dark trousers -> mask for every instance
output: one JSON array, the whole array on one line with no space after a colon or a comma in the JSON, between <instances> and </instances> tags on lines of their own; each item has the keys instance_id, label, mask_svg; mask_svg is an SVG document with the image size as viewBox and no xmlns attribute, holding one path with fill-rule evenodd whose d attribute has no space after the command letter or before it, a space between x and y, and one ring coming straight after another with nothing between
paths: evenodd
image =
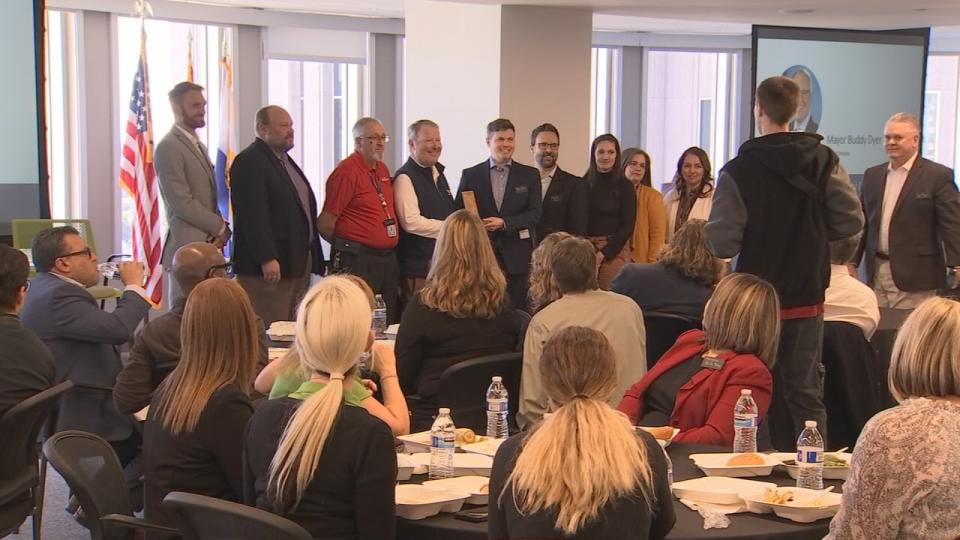
<instances>
[{"instance_id":1,"label":"dark trousers","mask_svg":"<svg viewBox=\"0 0 960 540\"><path fill-rule=\"evenodd\" d=\"M354 253L334 249L331 253L331 261L330 268L333 273L347 273L355 275L365 280L375 294L381 294L387 306L387 320L388 324L400 323L399 295L400 279L399 265L394 250L372 250L360 246L358 252Z\"/></svg>"},{"instance_id":2,"label":"dark trousers","mask_svg":"<svg viewBox=\"0 0 960 540\"><path fill-rule=\"evenodd\" d=\"M781 330L777 360L773 370L774 387L772 401L768 417L768 423L773 446L780 451L795 451L796 441L804 427L805 420L817 420L817 428L826 442L827 438L826 410L822 398L823 367L821 361L823 345L823 315L815 317L781 321Z\"/></svg>"},{"instance_id":3,"label":"dark trousers","mask_svg":"<svg viewBox=\"0 0 960 540\"><path fill-rule=\"evenodd\" d=\"M524 311L529 312L529 301L528 297L529 279L529 274L505 274L507 281L507 292L514 308Z\"/></svg>"}]
</instances>

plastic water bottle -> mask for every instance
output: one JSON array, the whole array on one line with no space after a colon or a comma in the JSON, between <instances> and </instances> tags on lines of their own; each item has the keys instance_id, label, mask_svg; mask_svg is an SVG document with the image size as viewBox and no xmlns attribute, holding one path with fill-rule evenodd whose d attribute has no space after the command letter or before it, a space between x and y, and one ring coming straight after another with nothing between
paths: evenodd
<instances>
[{"instance_id":1,"label":"plastic water bottle","mask_svg":"<svg viewBox=\"0 0 960 540\"><path fill-rule=\"evenodd\" d=\"M431 428L431 454L429 474L429 480L449 478L454 476L453 459L456 439L455 426L450 416L450 408L439 408L439 414Z\"/></svg>"},{"instance_id":2,"label":"plastic water bottle","mask_svg":"<svg viewBox=\"0 0 960 540\"><path fill-rule=\"evenodd\" d=\"M673 466L672 461L665 447L662 448L666 462L667 470L667 475L668 485L672 485L674 483Z\"/></svg>"},{"instance_id":3,"label":"plastic water bottle","mask_svg":"<svg viewBox=\"0 0 960 540\"><path fill-rule=\"evenodd\" d=\"M734 453L757 452L757 442L758 408L752 397L752 391L749 389L742 389L740 397L735 405L734 416L734 429L735 435L733 449Z\"/></svg>"},{"instance_id":4,"label":"plastic water bottle","mask_svg":"<svg viewBox=\"0 0 960 540\"><path fill-rule=\"evenodd\" d=\"M387 326L387 308L384 300L381 294L377 294L375 297L375 304L373 312L372 328L376 339L384 339Z\"/></svg>"},{"instance_id":5,"label":"plastic water bottle","mask_svg":"<svg viewBox=\"0 0 960 540\"><path fill-rule=\"evenodd\" d=\"M796 461L798 466L797 487L818 490L823 488L823 460L824 444L823 439L817 428L817 421L807 420L797 442L797 456Z\"/></svg>"},{"instance_id":6,"label":"plastic water bottle","mask_svg":"<svg viewBox=\"0 0 960 540\"><path fill-rule=\"evenodd\" d=\"M489 387L486 394L487 410L487 425L486 436L499 439L504 439L509 437L507 415L508 417L508 393L502 382L502 376L493 376L491 385Z\"/></svg>"}]
</instances>

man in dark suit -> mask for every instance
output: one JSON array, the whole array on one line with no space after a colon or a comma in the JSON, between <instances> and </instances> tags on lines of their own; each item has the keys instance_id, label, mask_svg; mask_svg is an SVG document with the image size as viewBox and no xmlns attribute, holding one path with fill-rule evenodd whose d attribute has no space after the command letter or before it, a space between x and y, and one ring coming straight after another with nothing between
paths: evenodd
<instances>
[{"instance_id":1,"label":"man in dark suit","mask_svg":"<svg viewBox=\"0 0 960 540\"><path fill-rule=\"evenodd\" d=\"M119 411L125 414L133 414L150 404L155 390L163 380L176 366L180 359L181 347L181 323L188 296L196 286L207 279L227 276L231 264L226 262L220 250L211 243L193 242L180 247L174 254L170 271L172 278L176 280L183 295L174 302L168 312L151 320L137 336L131 349L129 359L116 379L113 395L114 401ZM268 342L262 320L257 316L257 329L260 342L257 372L267 365Z\"/></svg>"},{"instance_id":2,"label":"man in dark suit","mask_svg":"<svg viewBox=\"0 0 960 540\"><path fill-rule=\"evenodd\" d=\"M38 273L32 281L21 315L24 326L32 331L48 346L54 357L57 381L68 380L88 388L74 387L60 399L57 430L74 429L91 432L101 436L113 445L122 464L126 465L139 451L139 437L134 431L131 419L117 411L111 396L111 390L121 366L119 346L129 341L135 329L151 308L146 292L142 287L144 276L143 264L136 262L119 263L119 273L125 289L113 312L103 311L85 288L97 284L100 278L97 256L92 252L76 229L68 226L42 230L34 239L32 246L33 261Z\"/></svg>"},{"instance_id":3,"label":"man in dark suit","mask_svg":"<svg viewBox=\"0 0 960 540\"><path fill-rule=\"evenodd\" d=\"M508 293L515 307L526 310L528 304L527 295L530 260L534 244L535 229L540 217L541 201L539 174L534 168L514 162L512 158L515 148L515 127L508 119L497 119L487 125L486 142L491 154L488 159L463 171L456 200L458 208L464 208L463 193L473 191L479 215L491 237L495 253L508 279Z\"/></svg>"},{"instance_id":4,"label":"man in dark suit","mask_svg":"<svg viewBox=\"0 0 960 540\"><path fill-rule=\"evenodd\" d=\"M791 127L791 131L811 133L817 133L819 128L818 122L813 118L811 106L812 92L812 74L804 68L800 68L791 78L797 84L800 89L800 94L798 106L795 118L792 123Z\"/></svg>"},{"instance_id":5,"label":"man in dark suit","mask_svg":"<svg viewBox=\"0 0 960 540\"><path fill-rule=\"evenodd\" d=\"M960 199L952 170L919 156L920 122L916 116L898 112L888 120L884 128L885 150L891 161L865 170L861 187L861 198L866 217L865 233L857 259L861 260L864 272L861 276L876 291L880 307L907 309L914 308L946 285L946 270L960 265ZM960 286L960 274L956 274L952 287Z\"/></svg>"},{"instance_id":6,"label":"man in dark suit","mask_svg":"<svg viewBox=\"0 0 960 540\"><path fill-rule=\"evenodd\" d=\"M294 145L294 131L291 117L282 107L268 105L256 113L256 140L235 157L230 169L232 202L235 226L232 260L239 284L247 291L256 312L268 327L273 322L294 320L296 307L309 286L311 273L323 274L323 256L316 225L317 205L313 191L302 171L287 153Z\"/></svg>"},{"instance_id":7,"label":"man in dark suit","mask_svg":"<svg viewBox=\"0 0 960 540\"><path fill-rule=\"evenodd\" d=\"M540 175L542 203L541 216L536 229L536 244L551 233L561 231L583 237L586 233L588 214L588 197L586 183L580 178L560 169L557 163L560 143L559 132L553 124L545 123L535 128L531 135L531 148L536 166Z\"/></svg>"},{"instance_id":8,"label":"man in dark suit","mask_svg":"<svg viewBox=\"0 0 960 540\"><path fill-rule=\"evenodd\" d=\"M24 303L28 286L29 264L26 256L18 250L0 243L0 417L20 402L52 386L55 379L55 371L53 357L48 348L29 330L23 327L18 315Z\"/></svg>"}]
</instances>

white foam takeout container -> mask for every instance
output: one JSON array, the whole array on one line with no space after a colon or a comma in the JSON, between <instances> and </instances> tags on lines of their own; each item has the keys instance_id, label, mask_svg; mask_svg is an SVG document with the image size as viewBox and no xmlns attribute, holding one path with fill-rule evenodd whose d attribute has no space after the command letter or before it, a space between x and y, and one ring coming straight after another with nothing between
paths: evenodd
<instances>
[{"instance_id":1,"label":"white foam takeout container","mask_svg":"<svg viewBox=\"0 0 960 540\"><path fill-rule=\"evenodd\" d=\"M480 442L462 445L461 449L465 452L480 454L490 457L494 457L500 446L506 439L487 438Z\"/></svg>"},{"instance_id":2,"label":"white foam takeout container","mask_svg":"<svg viewBox=\"0 0 960 540\"><path fill-rule=\"evenodd\" d=\"M790 477L796 479L798 474L799 468L796 464L792 465L788 465L783 462L796 459L796 454L792 453L774 453L770 455L779 460ZM850 471L850 466L845 467L823 467L823 478L827 480L846 480ZM852 454L844 452L825 452L845 460L848 464L851 463Z\"/></svg>"},{"instance_id":3,"label":"white foam takeout container","mask_svg":"<svg viewBox=\"0 0 960 540\"><path fill-rule=\"evenodd\" d=\"M661 446L661 447L665 448L671 444L674 437L681 431L677 428L673 428L673 432L669 440L660 439L656 439ZM635 426L635 429L642 429L649 432L649 428L645 426Z\"/></svg>"},{"instance_id":4,"label":"white foam takeout container","mask_svg":"<svg viewBox=\"0 0 960 540\"><path fill-rule=\"evenodd\" d=\"M489 477L493 462L492 458L485 455L473 453L454 453L454 476L478 476ZM422 474L429 471L430 459L430 452L419 453L409 454L408 457L414 462L416 467L413 474Z\"/></svg>"},{"instance_id":5,"label":"white foam takeout container","mask_svg":"<svg viewBox=\"0 0 960 540\"><path fill-rule=\"evenodd\" d=\"M778 487L774 483L719 476L707 476L673 483L672 488L673 493L677 498L690 500L697 502L719 504L738 504L742 503L744 495L755 495L761 498L767 489L772 489Z\"/></svg>"},{"instance_id":6,"label":"white foam takeout container","mask_svg":"<svg viewBox=\"0 0 960 540\"><path fill-rule=\"evenodd\" d=\"M404 442L405 448L408 453L429 452L431 447L431 432L428 430L399 436L396 438ZM477 433L478 442L470 444L477 444L485 442L491 439ZM463 444L459 441L455 443L457 448L462 448Z\"/></svg>"},{"instance_id":7,"label":"white foam takeout container","mask_svg":"<svg viewBox=\"0 0 960 540\"><path fill-rule=\"evenodd\" d=\"M403 481L408 480L414 473L417 463L411 459L409 455L403 454L397 454L397 481Z\"/></svg>"},{"instance_id":8,"label":"white foam takeout container","mask_svg":"<svg viewBox=\"0 0 960 540\"><path fill-rule=\"evenodd\" d=\"M454 492L469 493L470 497L466 501L467 504L480 505L488 505L488 500L489 478L481 476L461 476L452 478L426 481L421 485L428 488Z\"/></svg>"},{"instance_id":9,"label":"white foam takeout container","mask_svg":"<svg viewBox=\"0 0 960 540\"><path fill-rule=\"evenodd\" d=\"M710 453L708 454L693 454L688 457L708 476L717 476L741 478L745 477L768 476L772 473L774 466L781 465L781 461L767 454L759 454L764 460L764 465L732 466L727 465L728 460L739 454L736 453Z\"/></svg>"},{"instance_id":10,"label":"white foam takeout container","mask_svg":"<svg viewBox=\"0 0 960 540\"><path fill-rule=\"evenodd\" d=\"M417 520L432 516L442 512L456 513L462 508L464 502L469 498L469 494L431 488L414 484L396 485L395 495L396 499L396 513L398 517L410 520Z\"/></svg>"},{"instance_id":11,"label":"white foam takeout container","mask_svg":"<svg viewBox=\"0 0 960 540\"><path fill-rule=\"evenodd\" d=\"M783 504L772 503L763 501L763 493L757 494L747 494L743 498L747 505L748 511L760 514L773 512L779 517L802 523L811 523L821 519L832 518L839 510L843 495L835 493L825 493L821 491L790 487L778 488L782 491L789 491L795 493L795 497L799 501L793 501ZM804 501L811 501L821 497L819 506L803 506Z\"/></svg>"}]
</instances>

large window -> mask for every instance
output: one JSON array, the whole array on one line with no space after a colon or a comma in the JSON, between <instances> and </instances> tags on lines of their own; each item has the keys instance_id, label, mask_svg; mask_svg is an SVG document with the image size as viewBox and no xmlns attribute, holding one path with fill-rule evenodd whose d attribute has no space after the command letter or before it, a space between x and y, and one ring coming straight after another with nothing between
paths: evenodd
<instances>
[{"instance_id":1,"label":"large window","mask_svg":"<svg viewBox=\"0 0 960 540\"><path fill-rule=\"evenodd\" d=\"M701 146L710 157L713 175L732 156L736 138L736 85L738 66L738 55L728 52L698 52L649 50L646 54L646 73L644 99L643 139L645 149L652 155L652 181L657 188L672 182L676 170L676 162L683 150L692 146Z\"/></svg>"},{"instance_id":2,"label":"large window","mask_svg":"<svg viewBox=\"0 0 960 540\"><path fill-rule=\"evenodd\" d=\"M923 135L922 156L952 168L956 171L958 163L957 156L960 151L960 125L958 125L958 105L960 105L960 54L939 54L930 56L928 60L925 90L925 106L923 122Z\"/></svg>"},{"instance_id":3,"label":"large window","mask_svg":"<svg viewBox=\"0 0 960 540\"><path fill-rule=\"evenodd\" d=\"M593 47L592 52L591 89L591 139L603 133L619 133L619 96L621 65L621 58L620 49L607 47Z\"/></svg>"},{"instance_id":4,"label":"large window","mask_svg":"<svg viewBox=\"0 0 960 540\"><path fill-rule=\"evenodd\" d=\"M295 147L289 152L296 162L300 165L318 198L318 204L322 205L325 180L337 163L354 151L351 133L352 126L362 115L362 66L356 64L270 59L268 65L268 102L286 108L292 117L295 131Z\"/></svg>"},{"instance_id":5,"label":"large window","mask_svg":"<svg viewBox=\"0 0 960 540\"><path fill-rule=\"evenodd\" d=\"M74 12L47 10L46 76L47 140L50 182L49 200L52 218L82 218L80 171L81 166L80 120L78 102L79 88L77 16Z\"/></svg>"},{"instance_id":6,"label":"large window","mask_svg":"<svg viewBox=\"0 0 960 540\"><path fill-rule=\"evenodd\" d=\"M211 25L179 23L148 18L145 22L152 128L155 145L173 127L174 118L166 93L176 84L188 79L190 56L193 63L193 81L204 87L207 101L207 125L196 133L207 148L212 162L215 158L219 134L220 80L219 61L224 40L231 42L231 28ZM117 113L117 149L121 146L129 114L129 99L140 51L141 20L137 18L117 17L118 64ZM121 217L122 228L121 243L123 253L132 253L132 234L136 214L133 199L123 191ZM161 210L161 234L165 234L166 224Z\"/></svg>"}]
</instances>

